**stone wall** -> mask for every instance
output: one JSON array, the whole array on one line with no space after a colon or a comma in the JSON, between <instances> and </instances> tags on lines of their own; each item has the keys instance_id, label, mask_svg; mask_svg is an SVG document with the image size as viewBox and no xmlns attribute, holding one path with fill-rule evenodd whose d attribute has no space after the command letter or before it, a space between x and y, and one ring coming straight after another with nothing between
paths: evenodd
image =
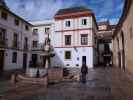
<instances>
[{"instance_id":1,"label":"stone wall","mask_svg":"<svg viewBox=\"0 0 133 100\"><path fill-rule=\"evenodd\" d=\"M122 53L122 44L123 46L121 34L123 34L124 38L124 45L125 57L125 61L124 59L125 63L125 69L132 73L133 75L133 19L132 21L133 15L133 5L132 3L130 10L129 8L129 12L125 20L122 25L121 29L119 30L117 35L115 37L113 41L113 47L114 45L113 49L114 53L113 51L114 56L113 57L113 61L115 66L119 66L118 57L118 52ZM123 63L122 58L122 54L121 57L121 64ZM118 46L118 39L119 41L119 47ZM119 49L118 51L118 47Z\"/></svg>"}]
</instances>

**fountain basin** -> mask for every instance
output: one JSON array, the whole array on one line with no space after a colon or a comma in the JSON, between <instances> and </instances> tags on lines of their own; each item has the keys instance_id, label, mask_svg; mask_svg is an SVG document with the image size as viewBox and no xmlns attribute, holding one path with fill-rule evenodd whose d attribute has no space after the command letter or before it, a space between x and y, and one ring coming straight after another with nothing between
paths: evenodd
<instances>
[{"instance_id":1,"label":"fountain basin","mask_svg":"<svg viewBox=\"0 0 133 100\"><path fill-rule=\"evenodd\" d=\"M28 68L26 72L26 75L29 77L36 77L37 76L37 72L39 69L39 76L42 77L46 75L47 73L47 69L43 68Z\"/></svg>"}]
</instances>

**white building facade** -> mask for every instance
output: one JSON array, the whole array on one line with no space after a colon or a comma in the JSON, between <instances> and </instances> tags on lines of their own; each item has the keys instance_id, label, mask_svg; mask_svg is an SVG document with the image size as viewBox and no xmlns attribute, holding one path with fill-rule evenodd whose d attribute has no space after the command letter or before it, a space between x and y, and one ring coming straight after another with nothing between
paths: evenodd
<instances>
[{"instance_id":1,"label":"white building facade","mask_svg":"<svg viewBox=\"0 0 133 100\"><path fill-rule=\"evenodd\" d=\"M73 8L63 9L58 11L54 18L55 20L55 24L54 26L55 32L52 38L51 37L52 43L52 44L54 47L55 52L56 54L52 61L54 62L52 64L55 66L74 67L80 68L84 62L88 67L89 68L93 68L96 63L97 62L95 56L96 58L96 42L95 35L97 31L97 27L95 19L93 12L89 9L82 7L75 7L77 8Z\"/></svg>"},{"instance_id":2,"label":"white building facade","mask_svg":"<svg viewBox=\"0 0 133 100\"><path fill-rule=\"evenodd\" d=\"M1 4L0 5L0 71L12 70L17 69L22 69L26 70L29 64L30 56L31 42L30 38L32 34L31 35L32 29L32 25L20 17L16 15L8 9L5 5Z\"/></svg>"},{"instance_id":3,"label":"white building facade","mask_svg":"<svg viewBox=\"0 0 133 100\"><path fill-rule=\"evenodd\" d=\"M31 60L34 64L32 65L36 65L41 64L43 67L44 65L44 50L43 52L44 48L44 45L45 39L48 35L49 34L50 39L52 34L53 35L52 33L54 32L54 20L45 20L43 21L34 21L30 22L33 26L32 31L33 29L32 42L31 56Z\"/></svg>"}]
</instances>

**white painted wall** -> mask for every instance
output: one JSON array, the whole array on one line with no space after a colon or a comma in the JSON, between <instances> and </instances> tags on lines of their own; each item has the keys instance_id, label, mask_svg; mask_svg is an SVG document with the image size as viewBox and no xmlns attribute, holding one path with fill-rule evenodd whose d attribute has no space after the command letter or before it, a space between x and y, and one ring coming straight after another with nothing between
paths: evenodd
<instances>
[{"instance_id":1,"label":"white painted wall","mask_svg":"<svg viewBox=\"0 0 133 100\"><path fill-rule=\"evenodd\" d=\"M7 48L0 48L0 50L4 50L5 51L4 64L4 70L6 70L21 69L23 66L23 53L27 53L28 57L27 60L28 58L27 63L27 67L29 64L30 56L30 52L24 51L24 37L27 37L28 38L28 42L29 50L31 49L31 40L32 32L31 30L32 26L24 21L18 17L13 15L10 13L8 13L8 18L9 19L5 20L1 18L0 19L0 28L6 29L6 34L7 44ZM12 44L13 38L14 33L17 33L18 34L19 50L16 50L12 48ZM17 63L12 63L12 54L14 51L17 52ZM19 26L16 26L14 22L15 17L16 18L19 19ZM29 29L28 31L26 30L25 29L25 25L28 25ZM3 9L0 9L0 15L1 17L1 13Z\"/></svg>"},{"instance_id":2,"label":"white painted wall","mask_svg":"<svg viewBox=\"0 0 133 100\"><path fill-rule=\"evenodd\" d=\"M38 56L38 61L36 62L41 62L41 59L40 58L43 54L43 52L39 50L41 50L41 45L43 45L45 41L46 33L45 32L45 28L50 28L50 36L49 34L50 38L51 38L53 34L52 34L54 31L53 27L54 29L54 20L45 20L43 21L37 21L29 22L33 25L34 25L32 29L32 30L37 29L38 29L38 33L35 37L35 35L32 35L32 41L37 40L38 42L39 43L37 48L32 48L31 55L32 57L32 54L37 54Z\"/></svg>"},{"instance_id":3,"label":"white painted wall","mask_svg":"<svg viewBox=\"0 0 133 100\"><path fill-rule=\"evenodd\" d=\"M92 17L79 17L81 18L69 19L59 20L55 20L55 26L54 28L55 32L51 40L52 40L52 43L55 49L56 56L53 58L52 59L52 66L56 66L71 67L76 67L76 65L76 64L80 64L77 67L81 67L82 63L82 56L86 56L87 60L87 66L90 68L94 67L94 63L96 63L96 61L94 61L94 55L95 57L94 50L94 44L95 46L94 40L96 25L93 25L94 21ZM88 45L84 45L86 46L81 45L81 34L88 34ZM71 35L71 46L65 46L65 35ZM66 51L71 51L72 56L71 60L65 60L64 53ZM82 19L87 19L87 25L82 25ZM70 27L66 27L66 21L71 21L71 23ZM79 30L80 31L68 31L62 32L62 30L77 30L78 28ZM74 47L76 47L77 51L75 51ZM66 66L68 64L71 66ZM76 59L79 58L79 60ZM82 30L79 29L84 29Z\"/></svg>"},{"instance_id":4,"label":"white painted wall","mask_svg":"<svg viewBox=\"0 0 133 100\"><path fill-rule=\"evenodd\" d=\"M93 48L91 47L86 47L82 48L77 48L77 50L76 50L73 48L55 48L55 52L56 54L54 58L52 58L52 66L56 66L69 67L75 67L80 68L82 65L82 56L86 56L86 60L88 68L92 68L93 66ZM65 60L65 53L64 55L65 51L71 51L71 55L72 53L71 58L70 60ZM79 66L76 66L76 64L79 64ZM67 66L68 63L70 66Z\"/></svg>"}]
</instances>

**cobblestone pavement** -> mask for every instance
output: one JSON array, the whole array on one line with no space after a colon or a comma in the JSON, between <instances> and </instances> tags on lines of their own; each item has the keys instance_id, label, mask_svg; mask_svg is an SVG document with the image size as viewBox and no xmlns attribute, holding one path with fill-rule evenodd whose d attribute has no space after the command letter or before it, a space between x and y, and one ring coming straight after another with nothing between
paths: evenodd
<instances>
[{"instance_id":1,"label":"cobblestone pavement","mask_svg":"<svg viewBox=\"0 0 133 100\"><path fill-rule=\"evenodd\" d=\"M85 84L83 84L79 82L63 82L59 84L57 84L49 85L47 88L41 85L30 84L20 83L15 84L11 84L10 81L4 81L0 82L0 100L133 100L133 81L131 76L127 73L115 68L97 68L95 69L89 69L89 73L87 77L87 83Z\"/></svg>"}]
</instances>

